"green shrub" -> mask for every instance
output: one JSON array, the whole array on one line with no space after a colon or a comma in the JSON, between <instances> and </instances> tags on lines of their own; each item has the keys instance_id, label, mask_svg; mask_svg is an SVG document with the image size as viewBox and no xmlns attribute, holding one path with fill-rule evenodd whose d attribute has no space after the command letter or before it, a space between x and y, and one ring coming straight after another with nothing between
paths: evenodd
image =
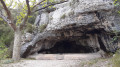
<instances>
[{"instance_id":1,"label":"green shrub","mask_svg":"<svg viewBox=\"0 0 120 67\"><path fill-rule=\"evenodd\" d=\"M8 57L10 55L7 54L8 48L6 48L6 47L1 49L1 46L0 49L0 60L2 60Z\"/></svg>"},{"instance_id":2,"label":"green shrub","mask_svg":"<svg viewBox=\"0 0 120 67\"><path fill-rule=\"evenodd\" d=\"M14 36L13 33L13 32L10 28L10 27L4 24L0 24L0 60L3 59L4 59L9 56L7 52L8 52L8 48L9 48L11 44L11 40L12 41Z\"/></svg>"}]
</instances>

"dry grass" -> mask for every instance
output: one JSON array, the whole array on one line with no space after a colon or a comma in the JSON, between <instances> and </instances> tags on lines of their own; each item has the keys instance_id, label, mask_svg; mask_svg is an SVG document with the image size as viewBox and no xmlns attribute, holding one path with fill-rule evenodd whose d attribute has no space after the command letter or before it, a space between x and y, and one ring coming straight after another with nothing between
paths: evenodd
<instances>
[{"instance_id":1,"label":"dry grass","mask_svg":"<svg viewBox=\"0 0 120 67\"><path fill-rule=\"evenodd\" d=\"M116 53L114 57L112 59L113 67L120 67L120 54L118 53Z\"/></svg>"}]
</instances>

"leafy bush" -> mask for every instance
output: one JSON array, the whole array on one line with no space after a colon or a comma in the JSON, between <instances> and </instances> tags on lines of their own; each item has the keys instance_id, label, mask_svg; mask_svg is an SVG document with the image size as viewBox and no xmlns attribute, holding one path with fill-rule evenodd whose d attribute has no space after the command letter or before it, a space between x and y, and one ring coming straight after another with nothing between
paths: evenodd
<instances>
[{"instance_id":1,"label":"leafy bush","mask_svg":"<svg viewBox=\"0 0 120 67\"><path fill-rule=\"evenodd\" d=\"M8 52L8 48L5 47L1 49L1 46L0 48L0 60L4 59L8 57L7 50Z\"/></svg>"},{"instance_id":2,"label":"leafy bush","mask_svg":"<svg viewBox=\"0 0 120 67\"><path fill-rule=\"evenodd\" d=\"M0 60L3 59L4 59L9 56L7 52L8 52L8 51L9 46L10 48L11 42L13 39L13 32L10 28L9 26L8 28L8 26L4 24L0 24Z\"/></svg>"}]
</instances>

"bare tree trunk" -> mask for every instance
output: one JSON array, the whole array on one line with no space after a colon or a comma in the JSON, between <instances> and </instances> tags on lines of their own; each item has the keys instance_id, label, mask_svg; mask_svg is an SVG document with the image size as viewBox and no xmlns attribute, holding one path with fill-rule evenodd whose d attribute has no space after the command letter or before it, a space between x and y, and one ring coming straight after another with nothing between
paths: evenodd
<instances>
[{"instance_id":1,"label":"bare tree trunk","mask_svg":"<svg viewBox=\"0 0 120 67\"><path fill-rule=\"evenodd\" d=\"M19 61L20 60L20 56L21 44L21 35L22 35L20 30L16 30L14 34L14 41L13 54L12 59L15 61Z\"/></svg>"}]
</instances>

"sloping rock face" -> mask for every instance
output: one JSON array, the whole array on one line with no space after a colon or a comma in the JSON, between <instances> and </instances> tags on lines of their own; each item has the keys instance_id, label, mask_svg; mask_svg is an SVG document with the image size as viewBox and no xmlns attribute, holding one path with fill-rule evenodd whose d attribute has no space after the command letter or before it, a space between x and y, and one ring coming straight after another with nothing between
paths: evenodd
<instances>
[{"instance_id":1,"label":"sloping rock face","mask_svg":"<svg viewBox=\"0 0 120 67\"><path fill-rule=\"evenodd\" d=\"M47 25L43 32L35 34L33 39L31 41L24 44L21 49L21 55L22 57L26 57L32 54L39 53L83 53L96 52L102 49L103 50L106 52L115 52L117 48L117 41L114 39L113 38L115 34L111 33L112 32L116 30L119 30L118 27L115 22L116 22L115 15L112 13L114 9L114 5L112 0L67 0L69 1L59 4L55 5L56 9L54 11L50 11L52 12L45 10L47 11L42 12L41 17L43 18L41 18L38 16L34 25L39 24L40 27L43 24L47 24ZM60 44L61 45L67 45L65 44L70 44L61 48ZM59 2L56 0L55 0L55 1ZM60 45L60 50L59 48ZM60 0L62 1L64 0ZM56 46L57 45L59 46Z\"/></svg>"}]
</instances>

